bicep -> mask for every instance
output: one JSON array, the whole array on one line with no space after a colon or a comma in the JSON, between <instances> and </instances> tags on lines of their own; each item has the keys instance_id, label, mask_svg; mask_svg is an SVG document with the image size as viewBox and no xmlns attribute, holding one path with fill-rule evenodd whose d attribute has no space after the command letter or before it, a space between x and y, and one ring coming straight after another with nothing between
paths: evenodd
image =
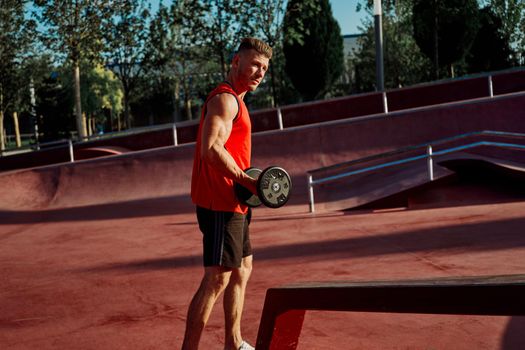
<instances>
[{"instance_id":1,"label":"bicep","mask_svg":"<svg viewBox=\"0 0 525 350\"><path fill-rule=\"evenodd\" d=\"M206 114L203 122L201 148L201 155L206 156L208 152L213 151L214 147L223 147L227 140L231 132L233 120L237 112L237 103L234 96L227 94L222 94L216 96L209 101L208 101Z\"/></svg>"}]
</instances>

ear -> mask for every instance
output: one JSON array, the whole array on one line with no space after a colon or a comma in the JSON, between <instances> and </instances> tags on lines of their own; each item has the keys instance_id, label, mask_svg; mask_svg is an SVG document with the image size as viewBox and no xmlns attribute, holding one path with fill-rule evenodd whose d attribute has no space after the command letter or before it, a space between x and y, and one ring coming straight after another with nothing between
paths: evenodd
<instances>
[{"instance_id":1,"label":"ear","mask_svg":"<svg viewBox=\"0 0 525 350\"><path fill-rule=\"evenodd\" d=\"M236 53L233 57L232 61L231 63L232 67L237 67L239 63L240 57L238 53Z\"/></svg>"}]
</instances>

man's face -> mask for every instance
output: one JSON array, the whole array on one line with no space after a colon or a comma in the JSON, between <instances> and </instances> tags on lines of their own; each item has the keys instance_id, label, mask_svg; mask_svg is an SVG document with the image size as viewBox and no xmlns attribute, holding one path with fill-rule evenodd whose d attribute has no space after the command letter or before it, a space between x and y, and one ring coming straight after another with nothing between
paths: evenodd
<instances>
[{"instance_id":1,"label":"man's face","mask_svg":"<svg viewBox=\"0 0 525 350\"><path fill-rule=\"evenodd\" d=\"M232 65L236 74L235 73L236 81L236 85L246 91L254 91L262 81L269 66L269 59L255 50L251 49L240 52L234 58Z\"/></svg>"}]
</instances>

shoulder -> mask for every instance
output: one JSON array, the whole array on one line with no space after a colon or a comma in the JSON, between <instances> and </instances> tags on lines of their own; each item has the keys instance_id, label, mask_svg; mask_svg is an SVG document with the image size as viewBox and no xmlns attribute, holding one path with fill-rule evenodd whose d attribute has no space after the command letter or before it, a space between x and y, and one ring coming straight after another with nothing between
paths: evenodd
<instances>
[{"instance_id":1,"label":"shoulder","mask_svg":"<svg viewBox=\"0 0 525 350\"><path fill-rule=\"evenodd\" d=\"M226 92L217 94L210 98L207 104L207 114L222 115L220 116L230 117L232 120L236 116L239 110L239 103L236 97L230 93Z\"/></svg>"}]
</instances>

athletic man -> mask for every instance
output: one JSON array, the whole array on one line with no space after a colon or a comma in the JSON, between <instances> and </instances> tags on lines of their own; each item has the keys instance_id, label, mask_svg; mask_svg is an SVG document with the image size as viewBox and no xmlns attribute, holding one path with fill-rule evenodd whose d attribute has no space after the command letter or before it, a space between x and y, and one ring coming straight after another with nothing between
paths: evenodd
<instances>
[{"instance_id":1,"label":"athletic man","mask_svg":"<svg viewBox=\"0 0 525 350\"><path fill-rule=\"evenodd\" d=\"M252 254L249 236L250 211L239 202L234 193L234 183L236 182L256 193L256 180L247 175L243 170L250 167L251 147L251 124L248 111L243 101L245 94L256 89L264 77L272 55L272 50L266 43L254 38L244 38L241 43L237 52L233 58L227 80L217 86L209 95L203 108L198 134L193 168L191 193L193 201L196 205L197 218L203 237L203 245L204 275L200 285L190 304L187 317L183 350L197 349L202 332L207 322L217 298L224 292L225 335L225 350L246 350L253 349L241 336L241 318L246 287L252 268Z\"/></svg>"}]
</instances>

